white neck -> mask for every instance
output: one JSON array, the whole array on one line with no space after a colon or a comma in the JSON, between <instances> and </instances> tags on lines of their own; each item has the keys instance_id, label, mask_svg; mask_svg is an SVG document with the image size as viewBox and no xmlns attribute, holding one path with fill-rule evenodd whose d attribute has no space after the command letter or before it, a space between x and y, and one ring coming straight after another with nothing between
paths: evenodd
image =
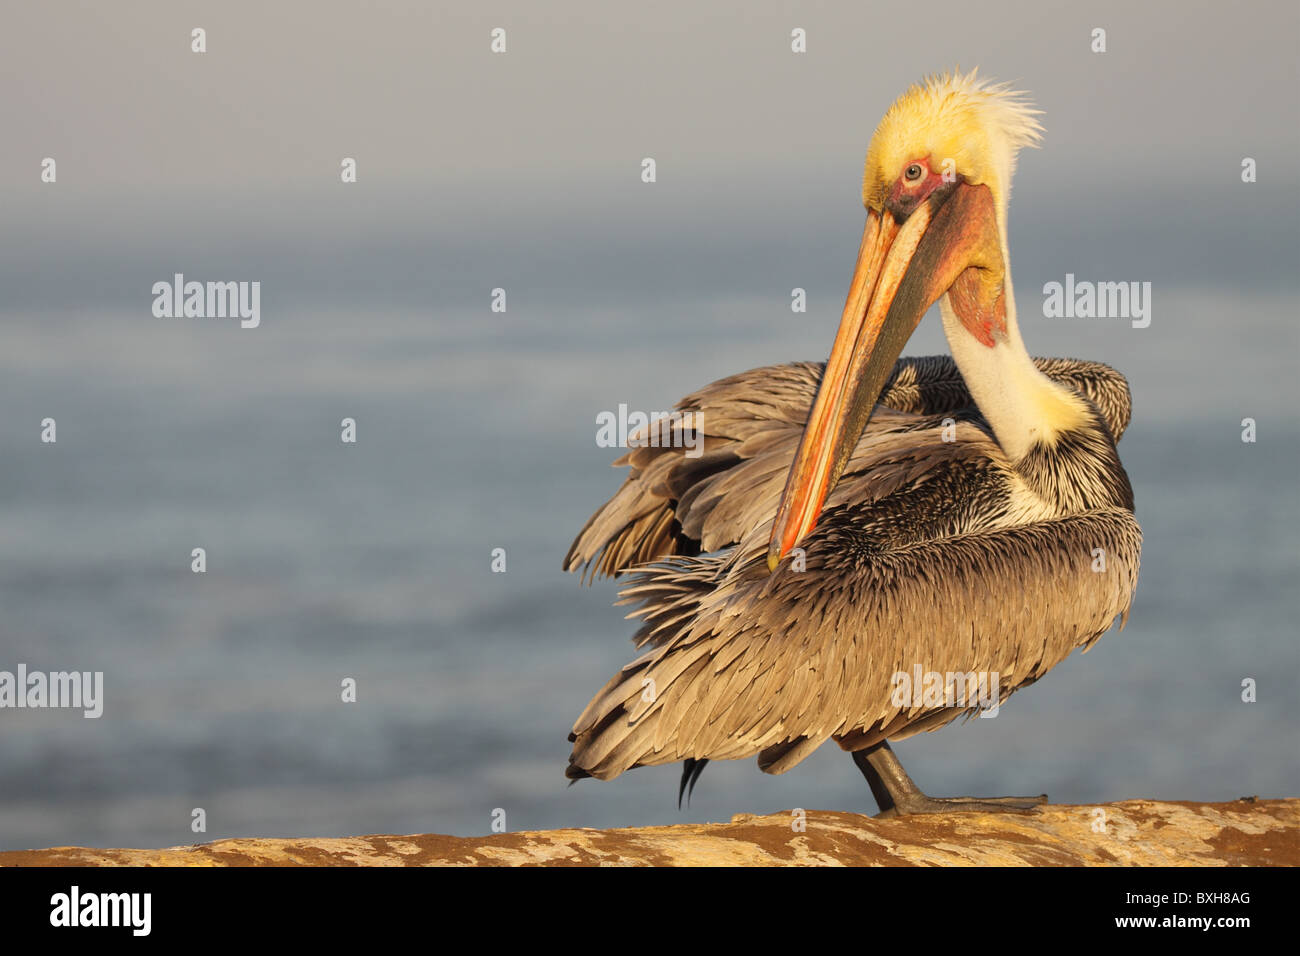
<instances>
[{"instance_id":1,"label":"white neck","mask_svg":"<svg viewBox=\"0 0 1300 956\"><path fill-rule=\"evenodd\" d=\"M975 402L993 430L999 444L1012 462L1019 461L1037 443L1051 444L1059 432L1078 426L1086 417L1086 406L1069 391L1055 384L1037 369L1023 343L1018 327L1009 266L1007 266L1004 283L1006 314L1006 334L995 333L993 347L983 345L967 330L945 294L940 301L943 324L953 357ZM1008 262L1004 237L1003 247L1004 265Z\"/></svg>"}]
</instances>

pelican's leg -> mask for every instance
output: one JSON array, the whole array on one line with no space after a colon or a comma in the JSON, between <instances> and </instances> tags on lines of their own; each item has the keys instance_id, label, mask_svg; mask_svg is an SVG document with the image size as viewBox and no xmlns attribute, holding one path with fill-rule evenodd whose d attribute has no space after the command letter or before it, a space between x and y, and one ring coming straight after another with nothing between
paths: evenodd
<instances>
[{"instance_id":1,"label":"pelican's leg","mask_svg":"<svg viewBox=\"0 0 1300 956\"><path fill-rule=\"evenodd\" d=\"M1047 794L1034 797L1008 797L974 798L970 797L936 798L924 794L906 772L885 740L871 747L853 753L853 760L865 777L881 810L878 817L885 818L908 814L963 812L1033 812L1038 806L1047 802Z\"/></svg>"}]
</instances>

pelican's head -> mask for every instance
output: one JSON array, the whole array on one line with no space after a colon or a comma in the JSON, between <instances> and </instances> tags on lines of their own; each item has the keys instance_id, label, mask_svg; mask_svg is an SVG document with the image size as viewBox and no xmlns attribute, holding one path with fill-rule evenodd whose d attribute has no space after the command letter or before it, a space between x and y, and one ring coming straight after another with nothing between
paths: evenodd
<instances>
[{"instance_id":1,"label":"pelican's head","mask_svg":"<svg viewBox=\"0 0 1300 956\"><path fill-rule=\"evenodd\" d=\"M881 214L887 208L904 213L947 183L958 180L971 186L988 185L999 218L1003 217L1017 154L1022 147L1036 145L1041 135L1037 114L1022 93L1012 91L1005 85L979 80L974 71L966 75L954 73L930 78L906 91L888 110L870 141L864 169L863 202L868 210Z\"/></svg>"},{"instance_id":2,"label":"pelican's head","mask_svg":"<svg viewBox=\"0 0 1300 956\"><path fill-rule=\"evenodd\" d=\"M847 463L899 354L928 308L944 294L964 327L980 344L992 348L1007 335L1005 284L1007 273L1005 210L1017 152L1037 142L1040 132L1035 112L1020 93L978 79L974 71L933 77L907 90L890 108L871 139L864 170L863 198L868 220L837 336L774 522L767 559L770 569L813 528L822 506Z\"/></svg>"}]
</instances>

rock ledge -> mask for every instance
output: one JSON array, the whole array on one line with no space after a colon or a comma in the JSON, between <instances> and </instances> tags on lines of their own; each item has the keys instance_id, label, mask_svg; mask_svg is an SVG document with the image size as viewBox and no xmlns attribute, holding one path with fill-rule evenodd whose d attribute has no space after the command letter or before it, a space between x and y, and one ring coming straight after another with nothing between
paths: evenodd
<instances>
[{"instance_id":1,"label":"rock ledge","mask_svg":"<svg viewBox=\"0 0 1300 956\"><path fill-rule=\"evenodd\" d=\"M577 829L510 833L464 838L436 834L312 839L227 839L206 844L162 849L101 849L66 847L0 853L0 866L261 866L698 865L757 866L780 865L1130 865L1143 866L1300 865L1300 799L1263 800L1247 798L1229 803L1207 804L1134 800L1098 806L1051 805L1032 815L961 814L880 820L846 812L808 811L800 821L799 811L763 816L738 815L729 823L607 830Z\"/></svg>"}]
</instances>

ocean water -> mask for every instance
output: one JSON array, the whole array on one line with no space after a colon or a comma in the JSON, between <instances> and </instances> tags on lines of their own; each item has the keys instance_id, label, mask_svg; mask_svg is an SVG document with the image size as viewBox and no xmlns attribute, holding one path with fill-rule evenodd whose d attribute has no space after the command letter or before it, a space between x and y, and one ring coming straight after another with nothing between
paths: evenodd
<instances>
[{"instance_id":1,"label":"ocean water","mask_svg":"<svg viewBox=\"0 0 1300 956\"><path fill-rule=\"evenodd\" d=\"M829 745L783 777L761 776L752 761L710 765L689 808L676 810L677 766L638 769L613 782L566 786L567 728L592 695L633 653L613 582L586 587L559 567L573 535L622 480L594 439L596 412L627 405L657 411L700 384L763 363L826 356L834 319L793 323L780 302L715 301L664 318L653 310L437 313L300 312L268 316L256 331L215 320L162 320L131 313L5 314L0 378L0 669L104 671L105 713L96 721L66 710L0 711L0 849L53 845L166 846L225 837L488 832L498 809L511 829L664 824L799 807L875 811L868 789L846 754ZM1145 798L1213 800L1300 793L1297 653L1300 432L1293 300L1242 303L1192 289L1166 294L1149 331L1021 319L1034 354L1075 354L1110 361L1134 383L1135 421L1121 444L1146 538L1138 593L1129 623L1010 701L999 716L911 739L897 748L914 778L932 794L1048 793L1059 803ZM932 318L908 352L944 349ZM339 442L341 418L357 419L358 444ZM38 441L43 418L57 420L57 444ZM189 571L193 547L207 549L207 573ZM1241 442L1242 418L1257 419L1258 441ZM357 703L340 702L340 681L356 680ZM507 573L491 573L492 549L506 549ZM1240 700L1244 678L1258 680L1258 702ZM207 832L190 831L192 809L206 810Z\"/></svg>"}]
</instances>

